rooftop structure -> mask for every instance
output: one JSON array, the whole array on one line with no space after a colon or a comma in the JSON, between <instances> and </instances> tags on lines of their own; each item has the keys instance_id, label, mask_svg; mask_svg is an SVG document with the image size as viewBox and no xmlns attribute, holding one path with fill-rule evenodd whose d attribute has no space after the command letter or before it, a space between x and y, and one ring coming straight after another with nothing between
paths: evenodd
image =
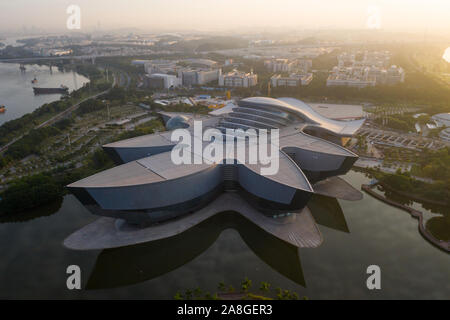
<instances>
[{"instance_id":1,"label":"rooftop structure","mask_svg":"<svg viewBox=\"0 0 450 320\"><path fill-rule=\"evenodd\" d=\"M179 79L178 81L180 85L190 86L195 85L202 85L213 81L217 81L221 73L221 70L215 61L204 59L189 59L181 61L171 60L148 60L144 62L145 68L145 72L150 75L157 74L165 74L176 75Z\"/></svg>"},{"instance_id":2,"label":"rooftop structure","mask_svg":"<svg viewBox=\"0 0 450 320\"><path fill-rule=\"evenodd\" d=\"M303 210L313 194L328 190L325 179L346 173L357 159L357 155L341 146L342 138L351 137L363 124L364 120L350 121L331 120L317 113L304 102L291 98L276 99L261 97L241 99L229 113L219 116L200 116L160 113L168 129L185 128L190 132L191 140L201 148L192 150L179 145L171 139L172 132L162 132L111 143L102 147L119 165L71 184L67 187L92 213L123 220L130 224L143 226L185 216L189 213L197 212L225 193L232 192L242 196L255 213L260 212L261 218L252 213L251 220L257 224L260 220ZM225 146L219 160L204 155L206 149L220 140L205 141L195 133L194 121L202 121L203 131L214 128L224 132L223 139L239 139L240 134L229 130L234 129L279 129L279 140L270 140L266 142L246 140L244 145L232 147ZM269 175L262 174L263 163L248 163L237 156L240 150L249 155L254 144L270 150L279 163L279 170ZM306 238L299 242L290 238L290 226L277 226L276 236L295 245L308 246L308 236L297 234L296 239ZM171 158L172 150L181 151L192 160L191 164L175 164ZM199 223L204 219L192 214L188 226ZM320 182L320 187L313 187Z\"/></svg>"},{"instance_id":3,"label":"rooftop structure","mask_svg":"<svg viewBox=\"0 0 450 320\"><path fill-rule=\"evenodd\" d=\"M363 105L334 104L322 103L309 103L310 106L318 113L324 116L324 117L336 120L353 120L360 119L367 116L363 109Z\"/></svg>"},{"instance_id":4,"label":"rooftop structure","mask_svg":"<svg viewBox=\"0 0 450 320\"><path fill-rule=\"evenodd\" d=\"M192 67L205 68L209 68L214 69L212 68L217 68L217 62L207 59L186 59L181 61Z\"/></svg>"},{"instance_id":5,"label":"rooftop structure","mask_svg":"<svg viewBox=\"0 0 450 320\"><path fill-rule=\"evenodd\" d=\"M347 86L361 88L372 86L376 86L376 77L368 75L368 70L364 70L360 68L354 68L350 67L342 68L334 67L332 71L327 80L327 86Z\"/></svg>"}]
</instances>

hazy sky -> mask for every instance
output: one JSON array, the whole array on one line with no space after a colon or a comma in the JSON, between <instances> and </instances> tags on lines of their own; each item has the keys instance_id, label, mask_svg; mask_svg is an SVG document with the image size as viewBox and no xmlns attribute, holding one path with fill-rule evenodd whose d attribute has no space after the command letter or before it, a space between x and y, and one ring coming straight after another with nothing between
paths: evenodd
<instances>
[{"instance_id":1,"label":"hazy sky","mask_svg":"<svg viewBox=\"0 0 450 320\"><path fill-rule=\"evenodd\" d=\"M99 24L104 29L131 27L146 29L153 28L179 30L183 29L214 30L227 30L242 27L261 27L266 30L276 27L324 28L328 27L339 28L365 28L369 17L368 8L372 6L379 7L381 27L386 30L437 31L450 31L450 0L275 0L123 0L0 0L0 33L31 26L41 28L61 31L65 29L67 19L66 8L73 3L81 8L81 30L90 31Z\"/></svg>"}]
</instances>

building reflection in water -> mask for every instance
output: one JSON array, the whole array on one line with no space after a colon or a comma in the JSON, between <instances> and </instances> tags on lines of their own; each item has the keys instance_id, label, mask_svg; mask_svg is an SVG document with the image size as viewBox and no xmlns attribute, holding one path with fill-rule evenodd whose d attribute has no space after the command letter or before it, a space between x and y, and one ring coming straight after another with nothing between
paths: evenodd
<instances>
[{"instance_id":1,"label":"building reflection in water","mask_svg":"<svg viewBox=\"0 0 450 320\"><path fill-rule=\"evenodd\" d=\"M218 214L178 235L170 238L131 246L103 250L98 256L94 267L87 284L86 289L103 289L130 285L142 282L161 276L186 264L194 259L209 248L218 238L223 231L230 228L235 229L250 249L263 261L272 268L287 278L302 286L307 287L301 264L299 249L264 231L241 215L234 212L224 212ZM342 209L335 198L315 195L307 205L317 223L339 231L349 232Z\"/></svg>"},{"instance_id":2,"label":"building reflection in water","mask_svg":"<svg viewBox=\"0 0 450 320\"><path fill-rule=\"evenodd\" d=\"M8 214L0 217L0 223L18 223L27 222L38 218L50 216L58 212L61 208L63 201L62 197L55 201L38 208L24 211L12 214Z\"/></svg>"}]
</instances>

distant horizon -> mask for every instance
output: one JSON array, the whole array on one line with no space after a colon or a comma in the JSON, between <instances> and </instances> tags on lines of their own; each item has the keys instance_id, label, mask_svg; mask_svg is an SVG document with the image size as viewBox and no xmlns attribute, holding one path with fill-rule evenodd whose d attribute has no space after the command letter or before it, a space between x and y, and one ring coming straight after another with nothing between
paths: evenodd
<instances>
[{"instance_id":1,"label":"distant horizon","mask_svg":"<svg viewBox=\"0 0 450 320\"><path fill-rule=\"evenodd\" d=\"M388 32L401 32L439 34L450 34L450 0L345 0L341 1L331 0L321 0L314 2L299 0L280 0L275 3L267 0L248 0L244 2L235 0L222 1L218 0L135 0L131 1L119 0L114 1L98 0L93 3L86 0L70 1L42 0L38 2L30 0L17 0L13 2L0 2L0 34L17 34L29 32L41 32L62 33L67 32L66 23L69 15L65 12L72 3L81 9L81 32L89 33L100 30L105 31L119 30L125 28L138 29L144 32L190 32L227 32L238 31L243 33L255 31L264 32L279 32L293 30L350 30L379 29Z\"/></svg>"}]
</instances>

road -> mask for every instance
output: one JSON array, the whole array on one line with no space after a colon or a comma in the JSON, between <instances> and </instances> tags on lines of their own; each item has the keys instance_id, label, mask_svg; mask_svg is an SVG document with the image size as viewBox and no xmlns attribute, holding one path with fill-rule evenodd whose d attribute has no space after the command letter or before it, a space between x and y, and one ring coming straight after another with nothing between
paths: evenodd
<instances>
[{"instance_id":1,"label":"road","mask_svg":"<svg viewBox=\"0 0 450 320\"><path fill-rule=\"evenodd\" d=\"M74 111L83 103L91 99L95 99L109 92L111 90L109 89L107 90L89 97L84 99L60 113L48 120L35 127L35 129L37 129L45 127L51 124L52 124L66 115Z\"/></svg>"}]
</instances>

